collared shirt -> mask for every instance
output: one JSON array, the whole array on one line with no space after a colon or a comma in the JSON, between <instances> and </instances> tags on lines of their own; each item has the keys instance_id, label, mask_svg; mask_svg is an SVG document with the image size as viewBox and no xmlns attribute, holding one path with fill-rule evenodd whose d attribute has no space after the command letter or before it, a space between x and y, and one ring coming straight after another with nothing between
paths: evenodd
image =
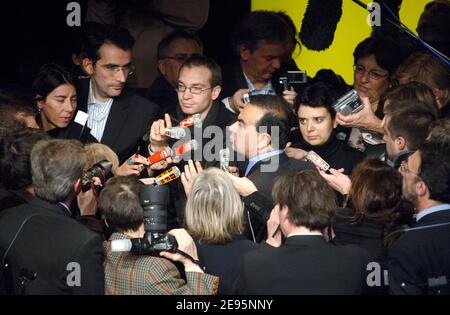
<instances>
[{"instance_id":1,"label":"collared shirt","mask_svg":"<svg viewBox=\"0 0 450 315\"><path fill-rule=\"evenodd\" d=\"M288 238L292 236L323 236L323 233L317 232L310 232L306 233L305 232L301 233L292 233L286 236L288 237L285 238Z\"/></svg>"},{"instance_id":2,"label":"collared shirt","mask_svg":"<svg viewBox=\"0 0 450 315\"><path fill-rule=\"evenodd\" d=\"M243 73L244 77L246 81L248 89L249 89L249 93L251 93L254 95L275 95L276 93L274 89L270 80L267 80L267 82L265 86L261 89L257 89L254 85L248 78L244 72ZM230 106L228 97L227 97L222 100L222 101L227 109L233 113L237 113Z\"/></svg>"},{"instance_id":3,"label":"collared shirt","mask_svg":"<svg viewBox=\"0 0 450 315\"><path fill-rule=\"evenodd\" d=\"M72 216L72 213L67 205L61 202L59 202L60 205L64 207L67 212L68 212L69 216Z\"/></svg>"},{"instance_id":4,"label":"collared shirt","mask_svg":"<svg viewBox=\"0 0 450 315\"><path fill-rule=\"evenodd\" d=\"M416 221L418 221L423 218L423 217L432 213L433 213L445 210L450 210L450 204L446 204L444 203L427 209L419 212L416 216Z\"/></svg>"},{"instance_id":5,"label":"collared shirt","mask_svg":"<svg viewBox=\"0 0 450 315\"><path fill-rule=\"evenodd\" d=\"M91 130L91 134L100 142L103 136L104 131L109 113L113 102L112 97L105 102L101 102L96 99L93 93L92 88L92 78L90 82L88 101L88 118L87 125Z\"/></svg>"},{"instance_id":6,"label":"collared shirt","mask_svg":"<svg viewBox=\"0 0 450 315\"><path fill-rule=\"evenodd\" d=\"M250 172L253 166L258 162L265 159L273 156L282 154L285 151L281 150L273 150L275 151L268 152L261 155L256 156L250 159L245 172L245 176L247 176Z\"/></svg>"}]
</instances>

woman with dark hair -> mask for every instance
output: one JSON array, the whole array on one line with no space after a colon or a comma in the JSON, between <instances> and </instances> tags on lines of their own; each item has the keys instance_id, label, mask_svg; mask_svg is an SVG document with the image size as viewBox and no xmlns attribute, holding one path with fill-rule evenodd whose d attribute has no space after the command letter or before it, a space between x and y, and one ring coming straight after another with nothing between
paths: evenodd
<instances>
[{"instance_id":1,"label":"woman with dark hair","mask_svg":"<svg viewBox=\"0 0 450 315\"><path fill-rule=\"evenodd\" d=\"M391 86L393 74L404 58L401 48L397 43L392 40L378 36L373 36L366 39L359 43L355 49L353 54L354 58L354 89L356 90L364 105L362 110L356 113L346 116L342 115L338 113L336 119L339 125L346 127L353 127L347 138L349 145L364 151L365 147L363 139L364 134L362 132L366 131L370 132L383 133L381 122L382 117L378 117L374 114L378 110L380 96Z\"/></svg>"},{"instance_id":2,"label":"woman with dark hair","mask_svg":"<svg viewBox=\"0 0 450 315\"><path fill-rule=\"evenodd\" d=\"M42 66L39 70L32 84L32 94L38 106L38 123L42 129L48 133L52 138L67 139L77 139L83 142L98 142L90 134L90 129L73 121L77 110L77 90L76 92L77 83L71 74L63 67L54 63L50 63ZM70 124L74 128L67 128Z\"/></svg>"},{"instance_id":3,"label":"woman with dark hair","mask_svg":"<svg viewBox=\"0 0 450 315\"><path fill-rule=\"evenodd\" d=\"M402 198L402 176L397 170L378 160L370 159L362 162L355 169L351 177L351 184L344 209L339 209L336 213L333 228L335 236L332 242L342 245L352 244L357 245L369 251L373 261L380 263L381 267L385 269L387 265L387 249L394 240L391 236L396 236L390 233L401 228L403 222L407 222L407 209Z\"/></svg>"},{"instance_id":4,"label":"woman with dark hair","mask_svg":"<svg viewBox=\"0 0 450 315\"><path fill-rule=\"evenodd\" d=\"M339 97L342 91L336 87L320 81L314 82L314 81L307 84L297 97L295 103L295 112L297 113L301 139L291 147L286 148L285 152L289 157L297 159L302 159L306 156L307 152L312 150L321 156L332 168L337 169L343 168L345 174L350 174L355 166L365 158L364 153L358 151L348 146L337 139L335 129L338 126L335 120L336 114L335 110L331 106Z\"/></svg>"}]
</instances>

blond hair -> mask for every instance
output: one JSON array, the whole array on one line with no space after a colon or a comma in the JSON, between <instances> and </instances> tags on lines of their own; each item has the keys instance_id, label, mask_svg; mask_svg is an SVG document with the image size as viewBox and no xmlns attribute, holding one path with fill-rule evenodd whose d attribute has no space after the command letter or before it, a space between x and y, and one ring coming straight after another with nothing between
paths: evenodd
<instances>
[{"instance_id":1,"label":"blond hair","mask_svg":"<svg viewBox=\"0 0 450 315\"><path fill-rule=\"evenodd\" d=\"M240 197L234 188L232 183L225 173L215 168L210 168L198 175L195 179L188 197L185 212L185 224L186 228L193 237L201 241L208 243L223 244L232 240L233 236L242 234L244 226L244 207Z\"/></svg>"},{"instance_id":2,"label":"blond hair","mask_svg":"<svg viewBox=\"0 0 450 315\"><path fill-rule=\"evenodd\" d=\"M107 160L112 163L112 173L115 174L119 166L119 162L117 154L111 149L107 146L103 144L99 143L91 143L84 146L84 150L86 154L86 162L84 167L84 171L88 170L91 167L95 164L103 160Z\"/></svg>"}]
</instances>

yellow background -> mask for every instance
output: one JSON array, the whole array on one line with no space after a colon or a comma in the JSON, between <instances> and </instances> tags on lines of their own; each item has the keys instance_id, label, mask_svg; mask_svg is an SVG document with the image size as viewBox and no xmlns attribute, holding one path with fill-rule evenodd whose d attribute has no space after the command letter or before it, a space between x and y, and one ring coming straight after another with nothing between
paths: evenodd
<instances>
[{"instance_id":1,"label":"yellow background","mask_svg":"<svg viewBox=\"0 0 450 315\"><path fill-rule=\"evenodd\" d=\"M353 51L358 43L369 36L371 32L371 28L367 23L368 12L350 0L343 0L342 12L342 16L337 26L333 42L331 46L326 50L318 52L309 50L303 46L300 55L298 53L294 54L295 60L300 69L306 70L309 76L313 77L319 69L332 69L337 73L343 76L347 83L353 84ZM264 10L284 11L292 18L299 31L301 25L308 1L306 0L252 0L252 10ZM400 12L400 18L403 23L416 33L417 22L426 4L432 0L403 0ZM372 2L367 0L361 0L366 3Z\"/></svg>"}]
</instances>

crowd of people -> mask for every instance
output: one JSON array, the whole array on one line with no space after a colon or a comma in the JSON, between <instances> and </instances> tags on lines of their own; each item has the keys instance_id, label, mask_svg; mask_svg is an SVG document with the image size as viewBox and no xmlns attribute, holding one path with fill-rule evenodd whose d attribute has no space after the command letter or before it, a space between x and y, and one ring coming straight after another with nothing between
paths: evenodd
<instances>
[{"instance_id":1,"label":"crowd of people","mask_svg":"<svg viewBox=\"0 0 450 315\"><path fill-rule=\"evenodd\" d=\"M161 28L156 47L129 17L116 24L93 11L101 9L100 1L92 1L90 20L80 34L79 47L73 57L78 69L76 73L52 62L41 66L28 93L0 90L0 293L5 294L178 294L182 295L239 294L450 294L450 75L449 61L413 45L402 47L403 42L378 32L359 43L354 49L354 82L350 85L330 69L322 69L302 83L286 81L287 71L300 71L292 56L299 42L295 25L285 12L253 11L236 24L232 41L236 58L221 66L203 52L203 44L191 28ZM433 12L450 11L449 3L436 0L427 5L419 24L422 35L446 53L446 37L436 28L430 33L427 21L433 21ZM356 93L359 107L349 114L334 106L350 93ZM133 88L127 85L136 71L140 82L153 81L147 87ZM154 64L145 64L142 55L147 53ZM203 9L192 16L204 15Z\"/></svg>"}]
</instances>

